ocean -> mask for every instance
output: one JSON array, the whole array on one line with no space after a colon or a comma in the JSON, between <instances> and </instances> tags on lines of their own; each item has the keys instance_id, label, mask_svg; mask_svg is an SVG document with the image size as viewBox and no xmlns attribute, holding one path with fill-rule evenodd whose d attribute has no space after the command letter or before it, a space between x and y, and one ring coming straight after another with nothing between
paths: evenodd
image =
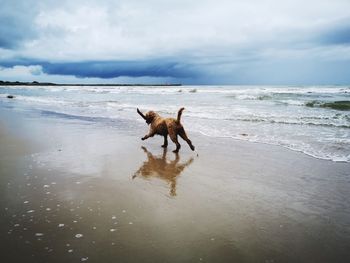
<instances>
[{"instance_id":1,"label":"ocean","mask_svg":"<svg viewBox=\"0 0 350 263\"><path fill-rule=\"evenodd\" d=\"M144 122L136 112L136 107L143 111L153 110L164 116L170 116L175 117L179 108L184 106L185 110L181 120L194 143L196 133L211 137L221 137L282 146L317 158L341 162L350 162L350 87L346 86L10 86L1 86L0 91L0 108L9 108L32 116L54 118L62 118L91 123L89 124L117 126L122 123L124 128L138 132L141 139L147 129ZM15 99L8 99L7 95L14 95Z\"/></svg>"}]
</instances>

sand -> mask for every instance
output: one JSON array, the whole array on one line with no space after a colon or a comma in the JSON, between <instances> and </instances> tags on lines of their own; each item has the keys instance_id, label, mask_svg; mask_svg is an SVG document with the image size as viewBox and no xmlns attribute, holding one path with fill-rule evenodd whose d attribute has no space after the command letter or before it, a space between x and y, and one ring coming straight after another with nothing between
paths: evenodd
<instances>
[{"instance_id":1,"label":"sand","mask_svg":"<svg viewBox=\"0 0 350 263\"><path fill-rule=\"evenodd\" d=\"M171 143L166 151L161 148L162 138L158 136L146 141L140 141L147 129L142 130L125 128L122 124L108 125L72 120L26 117L9 109L0 113L0 226L2 262L231 262L348 262L350 258L350 164L321 160L282 147L224 139L214 139L195 134L189 134L198 151L192 152L184 142L179 155L172 153L174 147Z\"/></svg>"}]
</instances>

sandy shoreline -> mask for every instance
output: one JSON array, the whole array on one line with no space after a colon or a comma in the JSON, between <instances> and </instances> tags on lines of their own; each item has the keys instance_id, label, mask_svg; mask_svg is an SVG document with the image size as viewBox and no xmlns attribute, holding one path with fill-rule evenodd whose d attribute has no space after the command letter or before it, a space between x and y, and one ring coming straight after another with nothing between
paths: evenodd
<instances>
[{"instance_id":1,"label":"sandy shoreline","mask_svg":"<svg viewBox=\"0 0 350 263\"><path fill-rule=\"evenodd\" d=\"M281 147L222 139L213 139L194 134L191 138L198 149L198 156L184 144L178 157L171 152L173 144L165 154L160 146L162 137L143 142L139 139L147 129L126 131L121 127L107 127L73 120L25 118L9 110L0 114L1 220L1 245L7 262L190 262L347 262L350 258L350 194L349 163L338 163L316 159Z\"/></svg>"}]
</instances>

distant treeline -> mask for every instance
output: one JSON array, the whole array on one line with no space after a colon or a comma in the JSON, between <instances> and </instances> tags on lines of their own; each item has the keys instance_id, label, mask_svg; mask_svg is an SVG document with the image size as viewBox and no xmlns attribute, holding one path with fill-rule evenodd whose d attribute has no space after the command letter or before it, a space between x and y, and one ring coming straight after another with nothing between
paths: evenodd
<instances>
[{"instance_id":1,"label":"distant treeline","mask_svg":"<svg viewBox=\"0 0 350 263\"><path fill-rule=\"evenodd\" d=\"M0 79L0 85L7 85L14 86L18 85L29 86L180 86L183 84L167 84L169 83L163 84L115 84L61 84L46 82L40 82L34 81L30 82L10 81L1 81Z\"/></svg>"}]
</instances>

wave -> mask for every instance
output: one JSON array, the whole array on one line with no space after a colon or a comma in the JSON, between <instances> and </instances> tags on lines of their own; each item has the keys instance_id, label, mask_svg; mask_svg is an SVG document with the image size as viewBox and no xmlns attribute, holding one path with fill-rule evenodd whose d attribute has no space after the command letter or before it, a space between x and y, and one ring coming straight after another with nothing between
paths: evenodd
<instances>
[{"instance_id":1,"label":"wave","mask_svg":"<svg viewBox=\"0 0 350 263\"><path fill-rule=\"evenodd\" d=\"M305 103L305 106L310 107L330 108L332 109L346 111L350 110L350 101L336 101L330 102L314 101L310 101Z\"/></svg>"},{"instance_id":2,"label":"wave","mask_svg":"<svg viewBox=\"0 0 350 263\"><path fill-rule=\"evenodd\" d=\"M325 108L330 108L342 110L346 110L350 107L347 101L344 100L345 99L350 98L350 94L332 93L333 94L320 92L316 93L310 92L311 93L297 92L276 92L267 91L263 92L249 92L241 94L239 93L235 94L231 94L224 96L229 99L248 101L264 101L273 103L281 105L305 106L317 106ZM337 98L342 99L342 101L337 101L333 104L329 104L332 100L336 100Z\"/></svg>"},{"instance_id":3,"label":"wave","mask_svg":"<svg viewBox=\"0 0 350 263\"><path fill-rule=\"evenodd\" d=\"M180 86L176 87L158 86L107 86L109 87L95 85L97 86L37 86L6 86L6 89L13 90L44 90L49 92L68 91L88 92L97 93L131 93L150 94L173 93L179 93L183 92L187 93L207 93L230 94L237 94L262 95L270 93L272 94L287 95L295 94L304 95L327 94L347 94L350 92L350 88L345 86L312 86L308 87L298 86L294 87L286 86L193 86Z\"/></svg>"},{"instance_id":4,"label":"wave","mask_svg":"<svg viewBox=\"0 0 350 263\"><path fill-rule=\"evenodd\" d=\"M350 129L350 120L349 116L341 114L337 114L328 116L292 116L264 115L253 115L249 114L239 115L226 115L219 111L215 113L206 111L198 112L200 111L186 111L186 116L198 119L210 120L215 121L223 121L244 122L261 123L272 124L308 126L312 126L340 128Z\"/></svg>"},{"instance_id":5,"label":"wave","mask_svg":"<svg viewBox=\"0 0 350 263\"><path fill-rule=\"evenodd\" d=\"M46 97L40 96L42 97L34 96L28 96L18 95L14 95L14 101L22 101L32 103L36 103L52 105L53 104L67 104L72 103L72 102L65 100L61 100L56 98L50 97ZM6 97L11 94L7 94L3 93L4 94L0 94L0 98L6 98Z\"/></svg>"},{"instance_id":6,"label":"wave","mask_svg":"<svg viewBox=\"0 0 350 263\"><path fill-rule=\"evenodd\" d=\"M208 105L204 106L198 105L186 107L186 116L194 118L215 120L253 122L257 122L275 124L298 125L308 125L324 127L350 128L349 120L349 116L338 115L321 117L319 115L311 116L287 116L271 115L271 111L264 114L252 114L254 111L254 107L246 111L242 108L233 109L229 106L215 106ZM46 110L50 107L49 110L53 109L57 111L64 108L65 111L82 112L86 115L97 116L95 115L115 114L122 111L131 113L138 107L142 110L144 109L149 110L154 109L154 105L141 103L126 103L121 100L112 100L108 98L104 98L104 100L93 101L85 100L64 100L53 97L43 97L27 96L17 95L16 99L30 104L34 103ZM311 101L311 102L301 104L310 107L317 107L347 110L350 110L350 101L323 102L317 101ZM157 111L162 115L166 115L175 116L179 107L176 105L161 104L157 106ZM292 102L287 102L298 105L298 101ZM4 99L7 94L0 94Z\"/></svg>"},{"instance_id":7,"label":"wave","mask_svg":"<svg viewBox=\"0 0 350 263\"><path fill-rule=\"evenodd\" d=\"M312 126L327 127L344 128L349 129L350 127L350 125L345 125L329 123L317 123L313 122L293 121L281 121L277 120L259 119L249 119L244 118L240 119L233 119L238 121L253 122L261 122L273 124L277 124L296 125L305 125Z\"/></svg>"},{"instance_id":8,"label":"wave","mask_svg":"<svg viewBox=\"0 0 350 263\"><path fill-rule=\"evenodd\" d=\"M205 131L199 131L202 135L210 137L229 138L241 141L246 141L254 143L260 143L279 146L295 151L300 152L318 159L334 161L335 162L350 162L350 155L347 150L339 151L339 146L336 147L336 151L328 151L322 147L317 147L303 143L299 142L294 142L290 140L283 138L270 137L256 136L251 136L246 133L242 133L234 135L220 132L213 133L213 130L207 130ZM346 147L350 144L348 139L341 142L342 144L342 148ZM339 142L334 143L339 145Z\"/></svg>"}]
</instances>

